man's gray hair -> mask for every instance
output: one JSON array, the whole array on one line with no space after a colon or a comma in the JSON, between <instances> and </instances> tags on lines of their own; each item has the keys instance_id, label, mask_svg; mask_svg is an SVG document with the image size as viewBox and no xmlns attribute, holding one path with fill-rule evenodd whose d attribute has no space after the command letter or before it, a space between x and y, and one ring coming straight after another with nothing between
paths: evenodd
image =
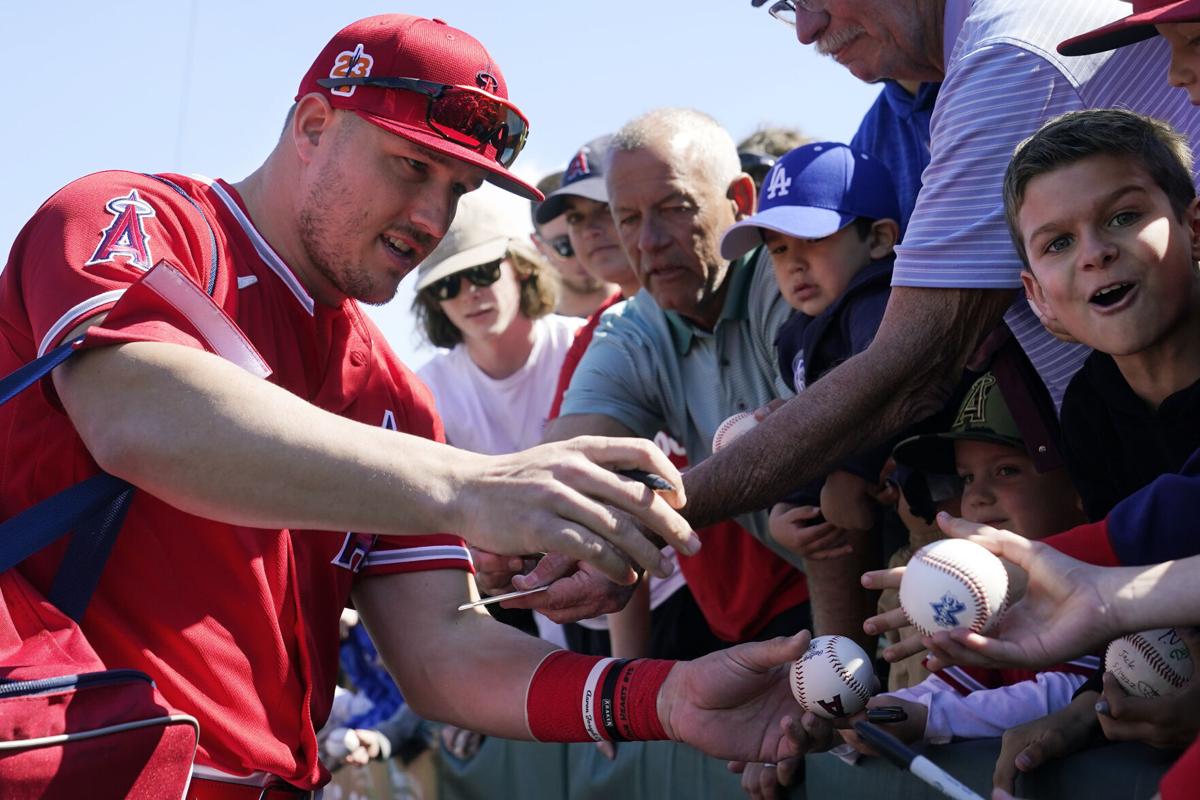
<instances>
[{"instance_id":1,"label":"man's gray hair","mask_svg":"<svg viewBox=\"0 0 1200 800\"><path fill-rule=\"evenodd\" d=\"M632 120L615 133L610 144L609 159L613 153L639 150L657 146L665 146L669 149L685 151L690 161L701 166L710 180L724 188L733 182L742 171L735 143L729 133L710 115L693 109L668 107L652 110Z\"/></svg>"}]
</instances>

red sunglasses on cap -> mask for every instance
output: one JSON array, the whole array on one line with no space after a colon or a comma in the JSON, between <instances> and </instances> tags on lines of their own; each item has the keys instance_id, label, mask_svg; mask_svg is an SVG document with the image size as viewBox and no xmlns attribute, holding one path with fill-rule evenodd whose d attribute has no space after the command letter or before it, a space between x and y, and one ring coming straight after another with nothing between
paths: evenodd
<instances>
[{"instance_id":1,"label":"red sunglasses on cap","mask_svg":"<svg viewBox=\"0 0 1200 800\"><path fill-rule=\"evenodd\" d=\"M353 86L361 86L410 91L427 96L426 121L429 128L447 140L481 152L489 145L496 149L495 160L506 168L512 164L524 146L528 133L528 121L515 105L475 87L445 84L407 77L368 77L319 78L316 82L321 86L330 89Z\"/></svg>"}]
</instances>

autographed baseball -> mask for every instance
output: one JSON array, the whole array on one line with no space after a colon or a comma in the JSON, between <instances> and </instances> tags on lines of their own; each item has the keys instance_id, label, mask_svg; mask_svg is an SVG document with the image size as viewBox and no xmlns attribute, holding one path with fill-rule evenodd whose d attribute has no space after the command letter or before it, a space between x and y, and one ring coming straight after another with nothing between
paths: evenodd
<instances>
[{"instance_id":1,"label":"autographed baseball","mask_svg":"<svg viewBox=\"0 0 1200 800\"><path fill-rule=\"evenodd\" d=\"M1008 575L1000 559L978 544L960 538L934 541L918 550L909 561L900 585L899 598L901 606L910 623L924 635L931 635L937 631L963 627L977 633L986 633L1002 612L1008 589Z\"/></svg>"},{"instance_id":2,"label":"autographed baseball","mask_svg":"<svg viewBox=\"0 0 1200 800\"><path fill-rule=\"evenodd\" d=\"M863 709L871 696L879 687L870 658L862 648L850 638L834 635L813 638L805 655L791 664L789 677L793 695L799 704L816 715L829 719L852 715Z\"/></svg>"},{"instance_id":3,"label":"autographed baseball","mask_svg":"<svg viewBox=\"0 0 1200 800\"><path fill-rule=\"evenodd\" d=\"M1105 654L1105 670L1113 674L1127 692L1135 696L1152 697L1176 694L1189 682L1193 673L1193 664L1187 646L1173 627L1151 630L1125 636L1110 643Z\"/></svg>"},{"instance_id":4,"label":"autographed baseball","mask_svg":"<svg viewBox=\"0 0 1200 800\"><path fill-rule=\"evenodd\" d=\"M757 421L752 412L740 412L729 417L719 425L714 435L711 448L714 453L757 425Z\"/></svg>"}]
</instances>

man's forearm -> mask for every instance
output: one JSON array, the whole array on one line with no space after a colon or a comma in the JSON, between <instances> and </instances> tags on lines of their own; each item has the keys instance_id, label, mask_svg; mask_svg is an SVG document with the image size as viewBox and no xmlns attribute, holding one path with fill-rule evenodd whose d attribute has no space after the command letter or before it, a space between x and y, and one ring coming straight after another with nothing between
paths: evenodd
<instances>
[{"instance_id":1,"label":"man's forearm","mask_svg":"<svg viewBox=\"0 0 1200 800\"><path fill-rule=\"evenodd\" d=\"M62 367L54 380L65 407L92 454L103 467L184 511L225 522L257 527L347 530L393 534L441 531L454 519L453 502L460 474L471 469L477 457L428 440L362 424L331 414L210 354L175 345L139 343L86 352Z\"/></svg>"},{"instance_id":2,"label":"man's forearm","mask_svg":"<svg viewBox=\"0 0 1200 800\"><path fill-rule=\"evenodd\" d=\"M851 358L794 397L757 426L688 472L684 479L689 502L683 513L696 528L733 515L765 508L794 489L825 474L849 456L940 410L983 334L998 325L1013 296L1008 290L943 290L896 287L877 335L869 349Z\"/></svg>"}]
</instances>

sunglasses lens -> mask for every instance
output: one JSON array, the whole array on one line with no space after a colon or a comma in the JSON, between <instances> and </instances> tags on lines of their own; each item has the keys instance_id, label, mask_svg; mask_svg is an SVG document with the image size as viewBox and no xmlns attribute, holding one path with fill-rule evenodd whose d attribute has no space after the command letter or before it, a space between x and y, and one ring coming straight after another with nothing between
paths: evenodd
<instances>
[{"instance_id":1,"label":"sunglasses lens","mask_svg":"<svg viewBox=\"0 0 1200 800\"><path fill-rule=\"evenodd\" d=\"M497 261L478 266L466 271L463 273L471 283L478 287L487 287L497 282L501 273L501 261Z\"/></svg>"},{"instance_id":2,"label":"sunglasses lens","mask_svg":"<svg viewBox=\"0 0 1200 800\"><path fill-rule=\"evenodd\" d=\"M561 236L551 241L550 245L561 258L570 258L574 256L574 251L571 242L567 236Z\"/></svg>"},{"instance_id":3,"label":"sunglasses lens","mask_svg":"<svg viewBox=\"0 0 1200 800\"><path fill-rule=\"evenodd\" d=\"M448 87L441 96L429 100L429 123L434 130L453 141L475 148L491 145L496 149L495 159L505 167L510 166L523 147L527 133L526 123L515 110L487 94L457 87Z\"/></svg>"},{"instance_id":4,"label":"sunglasses lens","mask_svg":"<svg viewBox=\"0 0 1200 800\"><path fill-rule=\"evenodd\" d=\"M445 301L455 298L459 292L460 286L460 274L455 274L439 280L429 286L427 290L432 297L439 301Z\"/></svg>"}]
</instances>

